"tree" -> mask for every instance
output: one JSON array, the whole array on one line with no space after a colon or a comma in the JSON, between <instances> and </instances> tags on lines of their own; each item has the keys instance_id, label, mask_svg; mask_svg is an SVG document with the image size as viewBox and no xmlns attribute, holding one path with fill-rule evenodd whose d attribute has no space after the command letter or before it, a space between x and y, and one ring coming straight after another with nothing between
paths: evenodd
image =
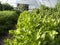
<instances>
[{"instance_id":1,"label":"tree","mask_svg":"<svg viewBox=\"0 0 60 45\"><path fill-rule=\"evenodd\" d=\"M3 4L0 3L0 11L7 10L13 10L14 8L8 4L7 3Z\"/></svg>"}]
</instances>

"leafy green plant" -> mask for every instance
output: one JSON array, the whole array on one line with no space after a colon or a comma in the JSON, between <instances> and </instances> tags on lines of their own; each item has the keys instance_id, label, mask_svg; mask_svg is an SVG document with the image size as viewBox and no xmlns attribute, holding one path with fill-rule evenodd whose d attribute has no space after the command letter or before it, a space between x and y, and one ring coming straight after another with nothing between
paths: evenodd
<instances>
[{"instance_id":1,"label":"leafy green plant","mask_svg":"<svg viewBox=\"0 0 60 45\"><path fill-rule=\"evenodd\" d=\"M58 45L56 44L60 45L60 40L59 39L60 35L59 30L60 32L60 24L59 26L60 22L60 12L59 14L60 10L59 12L58 7L56 8L51 8L43 6L38 10L34 10L30 12L26 11L25 11L22 13L21 14L18 19L17 28L17 29L13 31L14 30L10 30L9 33L13 35L13 38L9 39L8 39L4 41L6 45L56 45L54 44Z\"/></svg>"}]
</instances>

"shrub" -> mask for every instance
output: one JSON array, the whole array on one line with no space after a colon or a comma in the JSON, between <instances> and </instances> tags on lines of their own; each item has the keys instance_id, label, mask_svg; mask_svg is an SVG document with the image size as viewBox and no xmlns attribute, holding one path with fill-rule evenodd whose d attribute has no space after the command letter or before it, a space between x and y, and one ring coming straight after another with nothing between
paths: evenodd
<instances>
[{"instance_id":1,"label":"shrub","mask_svg":"<svg viewBox=\"0 0 60 45\"><path fill-rule=\"evenodd\" d=\"M13 38L9 39L8 39L4 41L6 45L60 45L60 38L59 40L60 36L60 31L59 33L60 29L60 12L59 14L60 10L59 12L58 8L50 8L43 6L39 9L39 12L38 10L34 10L31 12L26 11L22 13L21 14L19 17L17 25L17 29L13 31L14 30L9 31L11 35L12 34L13 34Z\"/></svg>"},{"instance_id":2,"label":"shrub","mask_svg":"<svg viewBox=\"0 0 60 45\"><path fill-rule=\"evenodd\" d=\"M0 36L2 32L3 34L10 29L12 29L13 26L17 23L18 15L16 12L17 11L0 11Z\"/></svg>"}]
</instances>

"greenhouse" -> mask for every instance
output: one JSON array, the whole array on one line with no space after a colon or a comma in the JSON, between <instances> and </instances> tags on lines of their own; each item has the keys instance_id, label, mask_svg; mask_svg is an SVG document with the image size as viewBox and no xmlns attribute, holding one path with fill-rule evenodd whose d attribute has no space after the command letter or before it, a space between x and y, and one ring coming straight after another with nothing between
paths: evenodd
<instances>
[{"instance_id":1,"label":"greenhouse","mask_svg":"<svg viewBox=\"0 0 60 45\"><path fill-rule=\"evenodd\" d=\"M5 1L1 0L0 1L3 3L8 3L14 7L17 7L19 3L20 4L27 4L28 5L28 9L31 10L35 8L40 8L41 3L42 4L49 7L54 7L57 3L59 0L53 0L55 1L51 0L3 0Z\"/></svg>"}]
</instances>

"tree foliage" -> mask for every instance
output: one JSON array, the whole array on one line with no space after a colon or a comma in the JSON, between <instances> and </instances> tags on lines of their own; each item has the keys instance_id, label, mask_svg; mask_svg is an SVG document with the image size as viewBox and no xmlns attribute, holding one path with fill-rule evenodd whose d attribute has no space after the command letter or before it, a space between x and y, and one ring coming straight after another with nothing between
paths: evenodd
<instances>
[{"instance_id":1,"label":"tree foliage","mask_svg":"<svg viewBox=\"0 0 60 45\"><path fill-rule=\"evenodd\" d=\"M0 11L7 10L13 10L14 8L8 4L7 3L3 4L0 3Z\"/></svg>"},{"instance_id":2,"label":"tree foliage","mask_svg":"<svg viewBox=\"0 0 60 45\"><path fill-rule=\"evenodd\" d=\"M26 4L18 4L18 5L17 9L21 11L28 10L28 6L30 5Z\"/></svg>"}]
</instances>

